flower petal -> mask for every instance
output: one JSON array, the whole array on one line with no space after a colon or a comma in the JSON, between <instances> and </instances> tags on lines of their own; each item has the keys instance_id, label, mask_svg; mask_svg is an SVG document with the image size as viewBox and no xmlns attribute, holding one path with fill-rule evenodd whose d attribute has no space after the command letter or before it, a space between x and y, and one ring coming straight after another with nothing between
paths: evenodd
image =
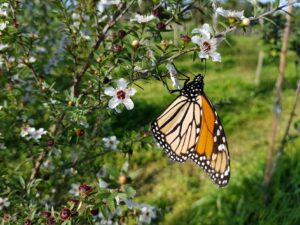
<instances>
[{"instance_id":1,"label":"flower petal","mask_svg":"<svg viewBox=\"0 0 300 225\"><path fill-rule=\"evenodd\" d=\"M130 98L126 98L128 99L123 100L123 103L127 109L128 110L132 110L134 108L134 104L132 100Z\"/></svg>"},{"instance_id":2,"label":"flower petal","mask_svg":"<svg viewBox=\"0 0 300 225\"><path fill-rule=\"evenodd\" d=\"M127 96L132 96L137 92L136 89L132 88L129 88L127 94L129 95Z\"/></svg>"},{"instance_id":3,"label":"flower petal","mask_svg":"<svg viewBox=\"0 0 300 225\"><path fill-rule=\"evenodd\" d=\"M123 89L127 88L127 86L128 82L123 78L122 78L118 80L117 79L116 83L118 87Z\"/></svg>"},{"instance_id":4,"label":"flower petal","mask_svg":"<svg viewBox=\"0 0 300 225\"><path fill-rule=\"evenodd\" d=\"M109 108L113 109L117 107L121 102L120 100L114 97L110 99L109 104L108 103Z\"/></svg>"},{"instance_id":5,"label":"flower petal","mask_svg":"<svg viewBox=\"0 0 300 225\"><path fill-rule=\"evenodd\" d=\"M104 91L105 94L110 96L114 96L116 92L116 90L112 87L107 87Z\"/></svg>"},{"instance_id":6,"label":"flower petal","mask_svg":"<svg viewBox=\"0 0 300 225\"><path fill-rule=\"evenodd\" d=\"M195 35L197 36L192 36L191 41L196 44L199 45L201 45L201 40L203 40L199 37L201 36Z\"/></svg>"},{"instance_id":7,"label":"flower petal","mask_svg":"<svg viewBox=\"0 0 300 225\"><path fill-rule=\"evenodd\" d=\"M214 52L209 55L212 57L212 61L222 62L221 61L221 57L220 53L216 52Z\"/></svg>"},{"instance_id":8,"label":"flower petal","mask_svg":"<svg viewBox=\"0 0 300 225\"><path fill-rule=\"evenodd\" d=\"M198 53L199 58L203 59L202 58L208 59L209 57L210 56L206 53L202 51Z\"/></svg>"},{"instance_id":9,"label":"flower petal","mask_svg":"<svg viewBox=\"0 0 300 225\"><path fill-rule=\"evenodd\" d=\"M201 33L201 29L199 28L194 28L191 33L194 34L200 34Z\"/></svg>"}]
</instances>

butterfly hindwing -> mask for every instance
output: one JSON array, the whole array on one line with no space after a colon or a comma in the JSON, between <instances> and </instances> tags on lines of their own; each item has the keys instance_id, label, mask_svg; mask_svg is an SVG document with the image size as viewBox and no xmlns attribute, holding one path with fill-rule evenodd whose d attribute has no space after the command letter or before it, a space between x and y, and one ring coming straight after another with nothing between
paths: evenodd
<instances>
[{"instance_id":1,"label":"butterfly hindwing","mask_svg":"<svg viewBox=\"0 0 300 225\"><path fill-rule=\"evenodd\" d=\"M201 99L200 103L202 112L201 121L200 136L193 152L189 155L191 159L204 169L215 183L220 186L225 186L229 182L230 174L230 163L228 147L227 141L222 124L213 106L209 100L204 94Z\"/></svg>"}]
</instances>

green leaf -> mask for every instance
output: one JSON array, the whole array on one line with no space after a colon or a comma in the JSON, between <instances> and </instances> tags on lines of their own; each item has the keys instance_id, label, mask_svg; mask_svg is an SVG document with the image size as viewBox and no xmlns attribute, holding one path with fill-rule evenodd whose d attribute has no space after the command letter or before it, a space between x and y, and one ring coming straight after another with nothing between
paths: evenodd
<instances>
[{"instance_id":1,"label":"green leaf","mask_svg":"<svg viewBox=\"0 0 300 225\"><path fill-rule=\"evenodd\" d=\"M22 176L19 176L19 181L20 183L22 188L25 189L26 189L26 185L25 181Z\"/></svg>"},{"instance_id":2,"label":"green leaf","mask_svg":"<svg viewBox=\"0 0 300 225\"><path fill-rule=\"evenodd\" d=\"M107 218L108 220L109 213L107 209L104 205L100 205L99 207L101 212L106 220Z\"/></svg>"},{"instance_id":3,"label":"green leaf","mask_svg":"<svg viewBox=\"0 0 300 225\"><path fill-rule=\"evenodd\" d=\"M67 220L63 222L62 225L71 225L71 221L69 220Z\"/></svg>"},{"instance_id":4,"label":"green leaf","mask_svg":"<svg viewBox=\"0 0 300 225\"><path fill-rule=\"evenodd\" d=\"M128 185L125 185L125 192L129 198L133 198L136 194L136 192L134 188Z\"/></svg>"},{"instance_id":5,"label":"green leaf","mask_svg":"<svg viewBox=\"0 0 300 225\"><path fill-rule=\"evenodd\" d=\"M192 59L194 62L197 57L197 53L196 50L193 54L193 57Z\"/></svg>"},{"instance_id":6,"label":"green leaf","mask_svg":"<svg viewBox=\"0 0 300 225\"><path fill-rule=\"evenodd\" d=\"M113 212L115 211L115 203L114 199L116 198L113 197L109 197L111 198L108 198L106 203L110 211Z\"/></svg>"}]
</instances>

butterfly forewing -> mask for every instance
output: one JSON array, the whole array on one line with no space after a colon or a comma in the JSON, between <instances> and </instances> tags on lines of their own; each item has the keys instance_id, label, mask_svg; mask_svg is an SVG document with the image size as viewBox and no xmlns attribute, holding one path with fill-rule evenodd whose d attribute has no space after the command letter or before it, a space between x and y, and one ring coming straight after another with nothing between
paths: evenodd
<instances>
[{"instance_id":1,"label":"butterfly forewing","mask_svg":"<svg viewBox=\"0 0 300 225\"><path fill-rule=\"evenodd\" d=\"M151 128L155 138L161 147L163 147L169 157L173 160L180 162L186 161L188 152L195 146L198 135L197 128L200 126L200 118L195 116L194 112L200 112L200 107L190 102L187 97L181 96L177 97L167 109L152 123Z\"/></svg>"}]
</instances>

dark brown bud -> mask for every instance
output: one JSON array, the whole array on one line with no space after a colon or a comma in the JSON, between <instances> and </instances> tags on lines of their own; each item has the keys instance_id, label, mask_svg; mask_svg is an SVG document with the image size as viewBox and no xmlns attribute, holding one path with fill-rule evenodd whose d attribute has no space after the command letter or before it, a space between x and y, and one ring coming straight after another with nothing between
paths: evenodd
<instances>
[{"instance_id":1,"label":"dark brown bud","mask_svg":"<svg viewBox=\"0 0 300 225\"><path fill-rule=\"evenodd\" d=\"M114 53L118 53L122 51L123 50L123 46L119 44L115 44L112 46L112 50Z\"/></svg>"},{"instance_id":2,"label":"dark brown bud","mask_svg":"<svg viewBox=\"0 0 300 225\"><path fill-rule=\"evenodd\" d=\"M118 35L120 39L123 39L127 34L127 32L123 30L119 30Z\"/></svg>"},{"instance_id":3,"label":"dark brown bud","mask_svg":"<svg viewBox=\"0 0 300 225\"><path fill-rule=\"evenodd\" d=\"M84 129L80 128L79 128L77 129L76 130L76 134L79 138L80 137L84 136L85 132Z\"/></svg>"},{"instance_id":4,"label":"dark brown bud","mask_svg":"<svg viewBox=\"0 0 300 225\"><path fill-rule=\"evenodd\" d=\"M42 215L44 218L48 218L52 215L51 214L49 211L44 211L42 214Z\"/></svg>"},{"instance_id":5,"label":"dark brown bud","mask_svg":"<svg viewBox=\"0 0 300 225\"><path fill-rule=\"evenodd\" d=\"M69 208L64 208L60 213L60 218L64 221L70 218L71 216L71 212Z\"/></svg>"},{"instance_id":6,"label":"dark brown bud","mask_svg":"<svg viewBox=\"0 0 300 225\"><path fill-rule=\"evenodd\" d=\"M24 221L24 225L32 225L32 221L29 219L27 219Z\"/></svg>"},{"instance_id":7,"label":"dark brown bud","mask_svg":"<svg viewBox=\"0 0 300 225\"><path fill-rule=\"evenodd\" d=\"M166 30L166 24L164 22L160 22L156 24L156 28L160 31L162 31Z\"/></svg>"},{"instance_id":8,"label":"dark brown bud","mask_svg":"<svg viewBox=\"0 0 300 225\"><path fill-rule=\"evenodd\" d=\"M47 146L49 147L53 147L55 143L53 139L49 139L47 142Z\"/></svg>"},{"instance_id":9,"label":"dark brown bud","mask_svg":"<svg viewBox=\"0 0 300 225\"><path fill-rule=\"evenodd\" d=\"M83 195L87 195L94 189L92 187L86 184L83 184L79 186L79 192Z\"/></svg>"},{"instance_id":10,"label":"dark brown bud","mask_svg":"<svg viewBox=\"0 0 300 225\"><path fill-rule=\"evenodd\" d=\"M185 44L189 43L191 41L191 37L187 35L181 35L180 40L181 38L181 41Z\"/></svg>"}]
</instances>

